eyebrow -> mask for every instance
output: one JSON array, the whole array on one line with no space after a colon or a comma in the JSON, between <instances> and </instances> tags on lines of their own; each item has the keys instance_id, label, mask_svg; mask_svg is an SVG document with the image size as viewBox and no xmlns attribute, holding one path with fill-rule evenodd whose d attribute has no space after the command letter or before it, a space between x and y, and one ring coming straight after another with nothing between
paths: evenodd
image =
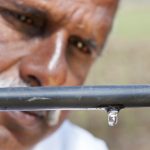
<instances>
[{"instance_id":1,"label":"eyebrow","mask_svg":"<svg viewBox=\"0 0 150 150\"><path fill-rule=\"evenodd\" d=\"M24 4L23 4L17 0L8 0L10 1L6 0L2 0L2 3L1 0L0 1L0 7L4 7L9 8L15 11L18 11L29 14L33 14L38 15L40 12L40 14L44 13L45 15L45 12L36 8L34 8L28 5Z\"/></svg>"}]
</instances>

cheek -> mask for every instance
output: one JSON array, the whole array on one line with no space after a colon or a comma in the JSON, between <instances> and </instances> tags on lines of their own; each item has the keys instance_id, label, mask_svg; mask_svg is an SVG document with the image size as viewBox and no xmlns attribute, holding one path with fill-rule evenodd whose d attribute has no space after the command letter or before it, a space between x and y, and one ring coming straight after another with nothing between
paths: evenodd
<instances>
[{"instance_id":1,"label":"cheek","mask_svg":"<svg viewBox=\"0 0 150 150\"><path fill-rule=\"evenodd\" d=\"M77 59L77 61L75 58L73 59L69 62L69 65L68 70L69 70L67 75L67 79L65 84L71 86L78 86L83 84L86 79L86 78L91 67L93 63L93 61L89 61L83 60L85 61L81 60Z\"/></svg>"},{"instance_id":2,"label":"cheek","mask_svg":"<svg viewBox=\"0 0 150 150\"><path fill-rule=\"evenodd\" d=\"M12 28L10 26L0 15L0 71L1 73L4 69L5 70L10 67L14 64L18 62L20 58L21 58L31 53L34 48L33 48L36 44L37 41L36 41L25 39L25 37L23 37L23 35Z\"/></svg>"},{"instance_id":3,"label":"cheek","mask_svg":"<svg viewBox=\"0 0 150 150\"><path fill-rule=\"evenodd\" d=\"M66 59L67 60L68 68L67 80L66 84L70 85L71 83L71 86L76 85L76 86L81 85L83 84L93 63L96 58L97 57L93 57L90 55L83 53L77 49L69 49L69 53L68 51Z\"/></svg>"},{"instance_id":4,"label":"cheek","mask_svg":"<svg viewBox=\"0 0 150 150\"><path fill-rule=\"evenodd\" d=\"M20 48L19 50L19 45L18 45L16 40L17 40L15 36L17 35L8 28L2 24L1 19L0 22L0 72L2 72L8 68L11 67L12 63L13 65L21 55L21 54L23 51L21 52Z\"/></svg>"},{"instance_id":5,"label":"cheek","mask_svg":"<svg viewBox=\"0 0 150 150\"><path fill-rule=\"evenodd\" d=\"M1 16L0 19L0 43L9 42L13 42L18 41L21 37L21 36L17 31L12 29L6 21L4 21L4 20Z\"/></svg>"},{"instance_id":6,"label":"cheek","mask_svg":"<svg viewBox=\"0 0 150 150\"><path fill-rule=\"evenodd\" d=\"M11 67L20 62L21 58L22 58L30 54L34 51L35 42L33 41L20 41L20 40L13 42L15 41L8 42L9 38L5 38L5 42L2 42L1 39L2 38L0 35L0 73L6 70Z\"/></svg>"},{"instance_id":7,"label":"cheek","mask_svg":"<svg viewBox=\"0 0 150 150\"><path fill-rule=\"evenodd\" d=\"M1 72L6 69L10 66L11 66L12 63L15 63L13 62L17 60L15 59L19 57L16 55L21 55L17 52L15 47L17 47L17 41L19 38L16 32L12 30L12 29L8 27L7 23L0 17L0 72Z\"/></svg>"},{"instance_id":8,"label":"cheek","mask_svg":"<svg viewBox=\"0 0 150 150\"><path fill-rule=\"evenodd\" d=\"M10 44L9 46L9 43L5 44L6 43L1 44L3 43L0 43L0 72L2 72L7 69L11 67L18 62L20 58L28 54L28 52L24 50L22 50L24 49L20 47L20 49L18 46L18 48L14 45L16 44Z\"/></svg>"}]
</instances>

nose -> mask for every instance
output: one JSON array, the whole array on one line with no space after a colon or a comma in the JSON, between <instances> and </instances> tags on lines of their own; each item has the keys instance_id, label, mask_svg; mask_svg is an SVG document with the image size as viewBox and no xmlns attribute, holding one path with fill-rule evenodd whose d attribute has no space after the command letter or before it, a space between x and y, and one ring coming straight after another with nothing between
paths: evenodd
<instances>
[{"instance_id":1,"label":"nose","mask_svg":"<svg viewBox=\"0 0 150 150\"><path fill-rule=\"evenodd\" d=\"M37 47L33 52L33 53L23 58L20 64L20 75L23 80L28 84L31 86L58 86L63 85L65 82L67 74L67 68L66 57L65 53L67 48L68 42L68 38L67 33L63 31L60 31L50 37L40 41Z\"/></svg>"}]
</instances>

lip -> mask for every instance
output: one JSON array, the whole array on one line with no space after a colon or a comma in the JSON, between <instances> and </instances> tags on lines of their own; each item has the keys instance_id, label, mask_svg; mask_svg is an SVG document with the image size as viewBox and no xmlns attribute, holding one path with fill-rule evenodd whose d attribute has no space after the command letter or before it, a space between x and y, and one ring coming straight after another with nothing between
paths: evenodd
<instances>
[{"instance_id":1,"label":"lip","mask_svg":"<svg viewBox=\"0 0 150 150\"><path fill-rule=\"evenodd\" d=\"M44 114L37 112L30 112L32 111L28 112L15 111L9 112L8 111L8 115L12 118L16 120L19 124L22 124L20 125L26 128L32 128L37 126L43 122L43 121L46 117L46 112L45 114L43 113Z\"/></svg>"}]
</instances>

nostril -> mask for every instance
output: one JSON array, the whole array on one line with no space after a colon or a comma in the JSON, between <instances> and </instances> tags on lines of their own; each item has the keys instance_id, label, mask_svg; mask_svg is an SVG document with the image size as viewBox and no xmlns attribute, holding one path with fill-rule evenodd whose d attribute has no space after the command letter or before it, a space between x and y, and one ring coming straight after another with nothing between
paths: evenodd
<instances>
[{"instance_id":1,"label":"nostril","mask_svg":"<svg viewBox=\"0 0 150 150\"><path fill-rule=\"evenodd\" d=\"M28 75L25 80L26 83L31 86L41 86L41 82L34 76L32 75Z\"/></svg>"}]
</instances>

